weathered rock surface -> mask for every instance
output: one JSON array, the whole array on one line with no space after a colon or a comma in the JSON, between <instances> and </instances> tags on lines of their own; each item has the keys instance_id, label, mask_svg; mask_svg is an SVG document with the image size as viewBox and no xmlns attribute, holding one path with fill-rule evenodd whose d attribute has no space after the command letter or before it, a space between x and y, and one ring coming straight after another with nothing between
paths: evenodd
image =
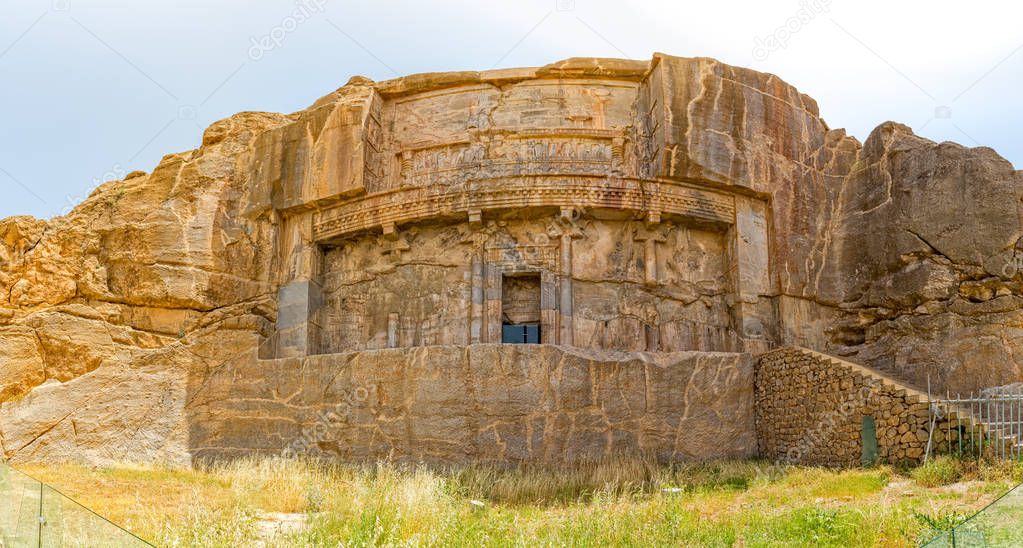
<instances>
[{"instance_id":1,"label":"weathered rock surface","mask_svg":"<svg viewBox=\"0 0 1023 548\"><path fill-rule=\"evenodd\" d=\"M21 216L0 220L0 453L11 458L189 462L197 455L278 448L330 402L331 374L345 379L338 389L366 381L379 367L378 415L357 417L363 447L333 439L335 449L346 456L370 457L392 451L417 458L568 458L588 449L605 453L619 442L679 458L713 457L714 445L700 431L746 421L740 399L747 397L732 378L721 402L704 398L719 378L701 378L704 361L718 364L746 358L678 357L676 350L758 351L772 346L798 344L843 355L922 386L956 392L1023 381L1023 175L991 150L936 143L915 136L908 127L886 122L862 144L821 120L813 100L774 76L709 60L655 55L651 62L577 58L534 69L435 73L376 83L360 77L295 114L242 113L211 125L201 148L165 157L153 171L104 184L70 214L45 221ZM590 349L517 350L475 344L501 340L501 305L532 321L539 315L545 341ZM656 389L637 385L639 376L677 378L700 403L640 411L631 404L596 403L606 386L622 387L636 401L659 402L661 393L678 394L671 381ZM504 386L479 372L494 365L484 352L510 368L492 373L506 383L507 426L466 425L487 402L467 390ZM539 305L503 299L500 275L487 279L491 264L513 275L539 273ZM435 438L405 429L384 435L387 422L400 416L441 431ZM693 420L693 447L667 438L668 425ZM604 380L556 386L557 367ZM557 418L577 405L577 417L592 423L578 431ZM531 446L530 421L549 423L543 443ZM738 428L721 454L745 451ZM285 392L305 403L275 415ZM387 346L447 345L406 351L375 350ZM425 393L401 393L414 381L430 387ZM310 355L296 360L256 360L262 356ZM366 354L310 354L368 349ZM231 391L256 395L258 406ZM527 411L517 397L541 406Z\"/></svg>"},{"instance_id":2,"label":"weathered rock surface","mask_svg":"<svg viewBox=\"0 0 1023 548\"><path fill-rule=\"evenodd\" d=\"M532 460L568 462L621 454L646 454L664 461L748 457L757 453L753 425L752 359L749 355L716 353L624 353L583 351L558 346L486 344L379 350L255 362L240 360L215 372L192 402L191 435L194 453L198 458L262 454L300 453L369 461L386 458L438 463L478 460L505 462Z\"/></svg>"},{"instance_id":3,"label":"weathered rock surface","mask_svg":"<svg viewBox=\"0 0 1023 548\"><path fill-rule=\"evenodd\" d=\"M924 387L928 376L937 391L965 392L1018 381L1023 373L1023 362L1019 362L1023 331L1019 242L1023 232L1023 175L990 149L968 149L952 143L937 144L913 135L908 127L890 123L877 128L867 140L855 168L844 181L832 229L828 283L817 287L821 300L837 304L844 311L843 319L829 327L829 347Z\"/></svg>"},{"instance_id":4,"label":"weathered rock surface","mask_svg":"<svg viewBox=\"0 0 1023 548\"><path fill-rule=\"evenodd\" d=\"M0 420L0 443L4 456L28 459L128 460L190 463L185 435L184 388L191 373L209 371L227 357L250 351L256 337L235 335L260 333L273 322L273 288L269 281L269 228L243 218L240 200L246 184L237 167L246 167L249 143L256 134L287 120L279 115L243 114L212 126L206 136L219 135L219 140L196 151L166 156L152 174L135 174L127 180L104 184L70 214L47 221L18 217L0 221Z\"/></svg>"}]
</instances>

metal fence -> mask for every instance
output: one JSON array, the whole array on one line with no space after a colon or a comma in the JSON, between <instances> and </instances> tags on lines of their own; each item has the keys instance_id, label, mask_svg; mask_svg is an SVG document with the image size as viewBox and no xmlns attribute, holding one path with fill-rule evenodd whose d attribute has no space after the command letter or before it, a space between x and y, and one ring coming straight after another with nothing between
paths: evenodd
<instances>
[{"instance_id":1,"label":"metal fence","mask_svg":"<svg viewBox=\"0 0 1023 548\"><path fill-rule=\"evenodd\" d=\"M0 462L0 548L45 547L106 547L129 548L151 546L149 544L46 485Z\"/></svg>"},{"instance_id":2,"label":"metal fence","mask_svg":"<svg viewBox=\"0 0 1023 548\"><path fill-rule=\"evenodd\" d=\"M1023 458L1023 395L1015 389L1011 392L994 389L983 391L980 395L956 396L947 395L943 398L931 398L930 417L931 430L927 448L927 456L933 454L936 447L935 434L940 433L939 437L947 452L963 456L984 457L1002 460Z\"/></svg>"}]
</instances>

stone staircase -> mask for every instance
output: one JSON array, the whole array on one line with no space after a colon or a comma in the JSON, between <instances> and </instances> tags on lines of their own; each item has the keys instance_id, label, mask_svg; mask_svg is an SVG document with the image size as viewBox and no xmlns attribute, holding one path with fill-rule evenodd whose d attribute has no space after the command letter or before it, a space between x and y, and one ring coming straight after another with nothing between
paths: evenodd
<instances>
[{"instance_id":1,"label":"stone staircase","mask_svg":"<svg viewBox=\"0 0 1023 548\"><path fill-rule=\"evenodd\" d=\"M975 438L982 437L997 455L1006 458L1023 458L1023 394L1008 405L998 404L995 398L942 398L933 394L929 397L926 392L895 376L888 371L847 361L824 353L801 347L791 347L807 355L826 361L836 366L848 369L863 377L880 382L882 386L894 390L912 403L929 402L933 411L937 409L940 419L948 418L942 423L973 434Z\"/></svg>"}]
</instances>

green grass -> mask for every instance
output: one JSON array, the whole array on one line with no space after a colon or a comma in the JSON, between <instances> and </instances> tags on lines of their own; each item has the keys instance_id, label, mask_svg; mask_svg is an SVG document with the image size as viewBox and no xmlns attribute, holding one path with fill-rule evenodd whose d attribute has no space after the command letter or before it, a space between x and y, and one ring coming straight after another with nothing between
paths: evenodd
<instances>
[{"instance_id":1,"label":"green grass","mask_svg":"<svg viewBox=\"0 0 1023 548\"><path fill-rule=\"evenodd\" d=\"M888 467L841 471L749 461L661 466L639 459L619 458L567 467L529 465L508 469L480 466L443 470L385 464L367 465L325 465L299 460L262 459L210 465L197 470L128 467L92 468L72 465L32 466L25 470L160 546L233 546L262 544L270 546L680 546L912 546L928 532L960 520L1004 492L1022 469L1016 466L978 467L936 460L908 474ZM950 465L968 482L945 486ZM282 516L298 523L287 529L275 530Z\"/></svg>"},{"instance_id":2,"label":"green grass","mask_svg":"<svg viewBox=\"0 0 1023 548\"><path fill-rule=\"evenodd\" d=\"M952 484L958 481L962 478L964 472L961 460L946 456L939 456L920 466L913 470L911 474L914 480L927 487L935 487Z\"/></svg>"}]
</instances>

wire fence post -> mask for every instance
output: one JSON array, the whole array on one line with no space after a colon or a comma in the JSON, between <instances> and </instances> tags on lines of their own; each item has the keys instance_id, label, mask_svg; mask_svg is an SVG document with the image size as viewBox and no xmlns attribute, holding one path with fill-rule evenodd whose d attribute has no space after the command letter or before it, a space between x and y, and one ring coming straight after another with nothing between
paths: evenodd
<instances>
[{"instance_id":1,"label":"wire fence post","mask_svg":"<svg viewBox=\"0 0 1023 548\"><path fill-rule=\"evenodd\" d=\"M966 451L973 453L978 460L985 458L1004 460L1013 459L1023 459L1023 393L1013 393L1002 391L971 393L965 397L961 395L934 398L928 389L929 432L923 462L928 462L931 452L944 452L965 456ZM940 431L944 427L944 442L936 441L933 437L936 428Z\"/></svg>"}]
</instances>

